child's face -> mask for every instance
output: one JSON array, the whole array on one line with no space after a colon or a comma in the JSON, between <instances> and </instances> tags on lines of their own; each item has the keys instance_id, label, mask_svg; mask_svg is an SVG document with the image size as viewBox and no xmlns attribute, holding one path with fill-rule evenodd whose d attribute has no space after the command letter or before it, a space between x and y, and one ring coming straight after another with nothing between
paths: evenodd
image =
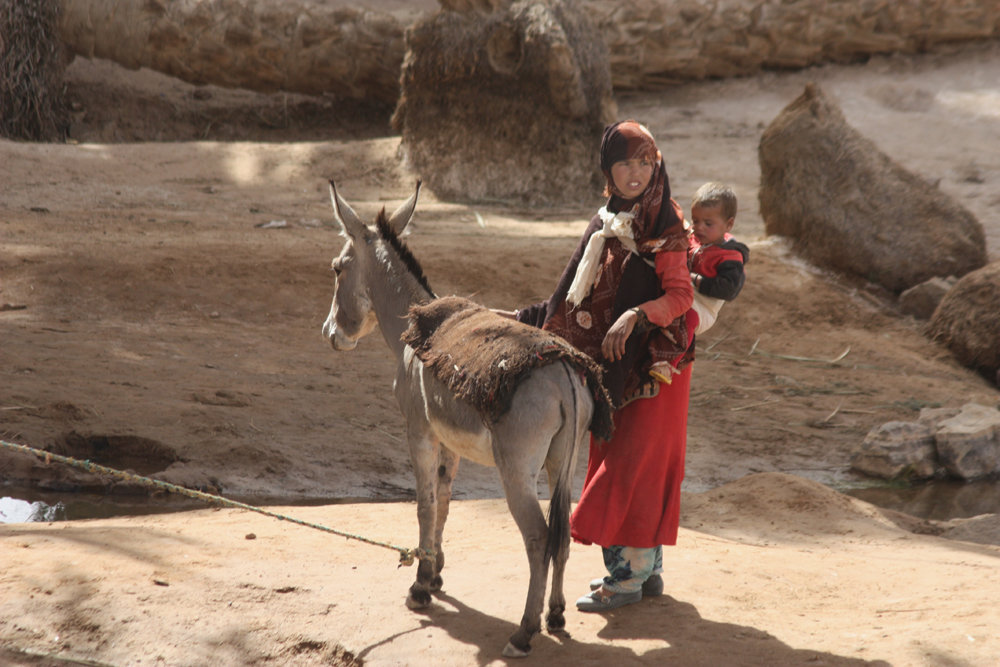
<instances>
[{"instance_id":1,"label":"child's face","mask_svg":"<svg viewBox=\"0 0 1000 667\"><path fill-rule=\"evenodd\" d=\"M703 206L696 205L692 207L692 217L693 233L701 245L716 243L724 239L725 234L733 228L734 218L724 219L721 205Z\"/></svg>"},{"instance_id":2,"label":"child's face","mask_svg":"<svg viewBox=\"0 0 1000 667\"><path fill-rule=\"evenodd\" d=\"M653 162L647 158L632 158L613 163L611 167L611 175L615 186L626 199L635 199L645 190L651 179L654 168Z\"/></svg>"}]
</instances>

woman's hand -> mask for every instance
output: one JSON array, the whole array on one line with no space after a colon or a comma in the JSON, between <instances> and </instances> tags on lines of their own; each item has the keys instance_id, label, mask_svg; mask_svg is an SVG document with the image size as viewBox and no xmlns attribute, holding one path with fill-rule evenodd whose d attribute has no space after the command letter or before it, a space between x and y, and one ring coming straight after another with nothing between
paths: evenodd
<instances>
[{"instance_id":1,"label":"woman's hand","mask_svg":"<svg viewBox=\"0 0 1000 667\"><path fill-rule=\"evenodd\" d=\"M634 329L639 317L635 310L631 309L622 313L608 331L602 343L602 354L608 361L618 361L624 354L627 341Z\"/></svg>"}]
</instances>

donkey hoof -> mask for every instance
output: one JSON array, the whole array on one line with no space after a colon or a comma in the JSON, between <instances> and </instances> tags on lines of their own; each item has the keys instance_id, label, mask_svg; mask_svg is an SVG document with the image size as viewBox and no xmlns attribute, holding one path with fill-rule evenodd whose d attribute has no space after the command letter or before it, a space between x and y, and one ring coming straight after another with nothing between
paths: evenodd
<instances>
[{"instance_id":1,"label":"donkey hoof","mask_svg":"<svg viewBox=\"0 0 1000 667\"><path fill-rule=\"evenodd\" d=\"M551 611L546 617L546 628L551 633L557 633L563 631L565 628L566 623L564 614L560 611Z\"/></svg>"},{"instance_id":2,"label":"donkey hoof","mask_svg":"<svg viewBox=\"0 0 1000 667\"><path fill-rule=\"evenodd\" d=\"M441 576L437 574L432 580L430 584L429 588L431 592L436 592L441 590L443 586L443 580Z\"/></svg>"},{"instance_id":3,"label":"donkey hoof","mask_svg":"<svg viewBox=\"0 0 1000 667\"><path fill-rule=\"evenodd\" d=\"M524 658L530 655L531 649L530 644L523 649L516 647L510 640L502 651L503 656L509 658Z\"/></svg>"},{"instance_id":4,"label":"donkey hoof","mask_svg":"<svg viewBox=\"0 0 1000 667\"><path fill-rule=\"evenodd\" d=\"M430 606L432 600L429 592L423 589L415 590L411 589L406 600L406 606L412 610L424 609Z\"/></svg>"}]
</instances>

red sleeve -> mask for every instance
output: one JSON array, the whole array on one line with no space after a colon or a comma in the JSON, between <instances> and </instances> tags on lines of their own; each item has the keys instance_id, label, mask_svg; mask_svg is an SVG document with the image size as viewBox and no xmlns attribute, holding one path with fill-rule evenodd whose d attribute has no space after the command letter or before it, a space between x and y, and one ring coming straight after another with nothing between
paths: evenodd
<instances>
[{"instance_id":1,"label":"red sleeve","mask_svg":"<svg viewBox=\"0 0 1000 667\"><path fill-rule=\"evenodd\" d=\"M655 267L664 295L639 305L651 323L664 328L690 309L693 301L693 289L688 269L686 252L665 251L657 254Z\"/></svg>"},{"instance_id":2,"label":"red sleeve","mask_svg":"<svg viewBox=\"0 0 1000 667\"><path fill-rule=\"evenodd\" d=\"M717 274L719 264L726 261L733 261L743 264L743 255L738 250L719 248L714 248L712 252L705 252L701 253L702 261L694 272L701 274L707 277L713 277Z\"/></svg>"}]
</instances>

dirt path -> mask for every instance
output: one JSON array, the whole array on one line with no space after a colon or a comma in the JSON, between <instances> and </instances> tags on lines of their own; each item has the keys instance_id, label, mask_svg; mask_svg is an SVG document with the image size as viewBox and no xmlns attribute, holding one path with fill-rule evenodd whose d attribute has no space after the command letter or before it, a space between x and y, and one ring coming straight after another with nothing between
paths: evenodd
<instances>
[{"instance_id":1,"label":"dirt path","mask_svg":"<svg viewBox=\"0 0 1000 667\"><path fill-rule=\"evenodd\" d=\"M6 525L0 535L4 569L0 577L0 663L14 665L110 664L115 665L502 665L499 653L523 612L526 570L521 540L501 500L459 501L450 518L444 591L426 613L412 613L402 604L414 569L396 568L397 554L241 511L226 510L71 523ZM536 637L528 664L562 666L599 665L823 665L840 667L962 664L985 667L996 663L999 614L995 601L1000 585L1000 548L920 535L901 529L867 506L797 477L772 473L752 476L705 494L687 495L679 544L664 563L667 594L605 616L567 611L567 635ZM300 518L352 530L391 542L413 533L413 506L406 503L285 508ZM582 584L602 571L599 549L573 546L567 574L569 600L585 593ZM59 661L29 661L23 651L61 657Z\"/></svg>"}]
</instances>

